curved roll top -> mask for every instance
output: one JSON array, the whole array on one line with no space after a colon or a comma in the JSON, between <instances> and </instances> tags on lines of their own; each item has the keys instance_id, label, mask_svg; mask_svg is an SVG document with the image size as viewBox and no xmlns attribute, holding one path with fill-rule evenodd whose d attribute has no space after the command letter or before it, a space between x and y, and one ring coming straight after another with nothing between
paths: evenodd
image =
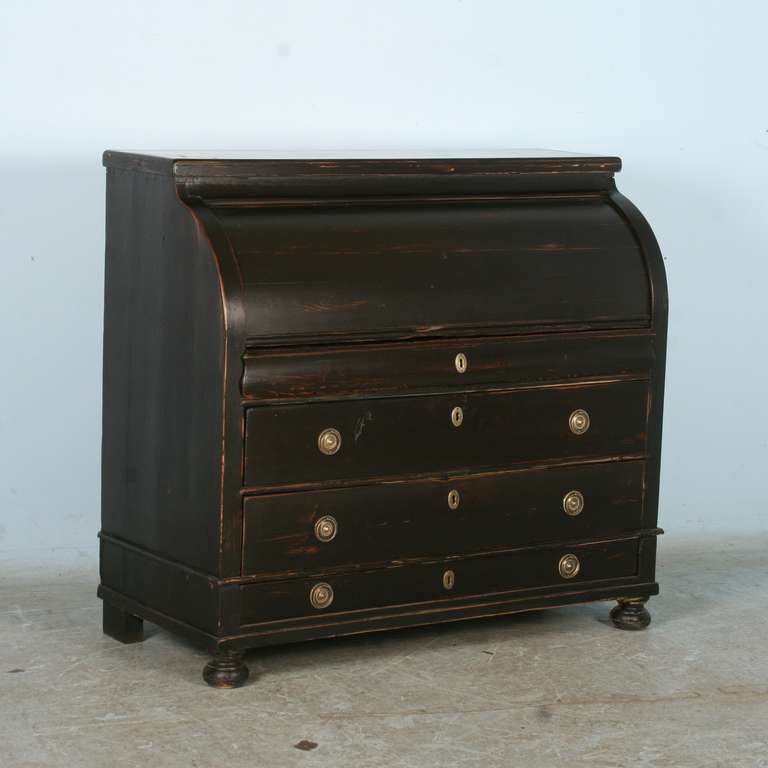
<instances>
[{"instance_id":1,"label":"curved roll top","mask_svg":"<svg viewBox=\"0 0 768 768\"><path fill-rule=\"evenodd\" d=\"M211 209L228 238L242 281L248 341L300 343L349 338L398 338L563 329L646 327L650 321L650 288L643 256L626 222L602 195L558 198L454 199L411 201L352 201L279 205L219 204Z\"/></svg>"},{"instance_id":2,"label":"curved roll top","mask_svg":"<svg viewBox=\"0 0 768 768\"><path fill-rule=\"evenodd\" d=\"M240 347L318 344L349 341L500 335L538 332L666 327L666 308L663 263L652 235L637 211L615 191L614 175L622 165L616 157L527 150L430 158L399 156L289 158L285 156L106 152L103 160L112 173L126 172L171 178L176 197L192 209L197 233L213 249L226 307L227 333Z\"/></svg>"}]
</instances>

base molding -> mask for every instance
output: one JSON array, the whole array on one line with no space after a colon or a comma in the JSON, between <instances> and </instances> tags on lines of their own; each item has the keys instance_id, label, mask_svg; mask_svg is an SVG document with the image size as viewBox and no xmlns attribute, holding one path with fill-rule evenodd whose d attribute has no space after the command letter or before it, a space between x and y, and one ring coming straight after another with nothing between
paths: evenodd
<instances>
[{"instance_id":1,"label":"base molding","mask_svg":"<svg viewBox=\"0 0 768 768\"><path fill-rule=\"evenodd\" d=\"M104 585L98 587L98 596L110 604L144 620L149 621L182 637L198 648L213 653L222 650L244 651L253 648L332 637L344 636L519 613L586 603L648 597L658 594L660 588L656 582L610 585L564 593L515 596L472 604L465 599L456 604L436 603L415 605L406 610L402 606L396 611L368 611L338 616L321 624L314 618L293 622L289 625L285 622L246 626L231 634L214 635L183 622Z\"/></svg>"}]
</instances>

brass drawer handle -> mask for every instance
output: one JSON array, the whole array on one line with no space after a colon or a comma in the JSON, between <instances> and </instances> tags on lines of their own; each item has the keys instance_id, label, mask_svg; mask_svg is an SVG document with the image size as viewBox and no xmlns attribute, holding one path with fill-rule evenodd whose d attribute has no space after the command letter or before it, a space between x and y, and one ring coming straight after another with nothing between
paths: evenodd
<instances>
[{"instance_id":1,"label":"brass drawer handle","mask_svg":"<svg viewBox=\"0 0 768 768\"><path fill-rule=\"evenodd\" d=\"M327 583L318 583L312 587L309 598L312 606L317 609L324 609L331 605L334 599L334 593L332 587Z\"/></svg>"},{"instance_id":2,"label":"brass drawer handle","mask_svg":"<svg viewBox=\"0 0 768 768\"><path fill-rule=\"evenodd\" d=\"M573 554L566 554L560 558L558 565L558 571L561 577L565 579L571 579L578 575L580 571L580 562L578 557Z\"/></svg>"},{"instance_id":3,"label":"brass drawer handle","mask_svg":"<svg viewBox=\"0 0 768 768\"><path fill-rule=\"evenodd\" d=\"M458 407L454 407L451 413L451 419L452 423L455 427L459 427L462 425L464 418L464 413L462 408L457 406Z\"/></svg>"},{"instance_id":4,"label":"brass drawer handle","mask_svg":"<svg viewBox=\"0 0 768 768\"><path fill-rule=\"evenodd\" d=\"M463 353L458 353L455 357L455 367L457 372L461 374L465 373L468 368L468 361L466 355Z\"/></svg>"},{"instance_id":5,"label":"brass drawer handle","mask_svg":"<svg viewBox=\"0 0 768 768\"><path fill-rule=\"evenodd\" d=\"M459 491L455 489L451 489L447 495L448 505L451 510L455 510L459 507L461 499Z\"/></svg>"},{"instance_id":6,"label":"brass drawer handle","mask_svg":"<svg viewBox=\"0 0 768 768\"><path fill-rule=\"evenodd\" d=\"M443 585L444 589L449 590L453 589L455 582L455 574L453 570L446 570L443 575L442 580Z\"/></svg>"},{"instance_id":7,"label":"brass drawer handle","mask_svg":"<svg viewBox=\"0 0 768 768\"><path fill-rule=\"evenodd\" d=\"M577 516L584 510L584 496L579 490L574 490L569 492L563 497L562 504L564 512L570 516Z\"/></svg>"},{"instance_id":8,"label":"brass drawer handle","mask_svg":"<svg viewBox=\"0 0 768 768\"><path fill-rule=\"evenodd\" d=\"M333 428L327 428L322 431L318 437L318 447L321 452L326 455L335 455L340 449L342 440L339 431Z\"/></svg>"},{"instance_id":9,"label":"brass drawer handle","mask_svg":"<svg viewBox=\"0 0 768 768\"><path fill-rule=\"evenodd\" d=\"M569 421L569 427L572 433L576 435L582 435L587 432L590 427L590 417L587 411L583 409L577 409L570 414Z\"/></svg>"},{"instance_id":10,"label":"brass drawer handle","mask_svg":"<svg viewBox=\"0 0 768 768\"><path fill-rule=\"evenodd\" d=\"M329 514L318 519L315 523L314 530L316 538L321 542L330 542L336 537L338 530L338 524L336 519Z\"/></svg>"}]
</instances>

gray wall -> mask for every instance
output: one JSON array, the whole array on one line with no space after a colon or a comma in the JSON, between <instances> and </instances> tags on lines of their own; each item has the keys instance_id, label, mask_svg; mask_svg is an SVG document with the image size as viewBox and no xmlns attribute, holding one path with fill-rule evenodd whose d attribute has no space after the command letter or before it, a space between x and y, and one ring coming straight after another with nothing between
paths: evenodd
<instances>
[{"instance_id":1,"label":"gray wall","mask_svg":"<svg viewBox=\"0 0 768 768\"><path fill-rule=\"evenodd\" d=\"M383 2L113 2L41 2L4 0L0 13L0 244L0 330L3 354L0 381L0 551L32 551L45 556L56 548L93 548L98 527L104 173L99 154L111 148L412 148L423 154L454 148L549 147L621 155L626 163L618 185L649 217L667 259L671 297L671 320L661 519L665 528L768 528L765 482L768 445L765 281L768 274L768 107L766 98L768 5L762 2L469 2L394 0Z\"/></svg>"}]
</instances>

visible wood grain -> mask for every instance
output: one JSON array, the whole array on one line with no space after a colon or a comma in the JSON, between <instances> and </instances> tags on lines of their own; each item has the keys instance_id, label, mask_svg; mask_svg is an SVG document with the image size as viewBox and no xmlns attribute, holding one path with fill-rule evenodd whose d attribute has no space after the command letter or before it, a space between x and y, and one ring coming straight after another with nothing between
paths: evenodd
<instances>
[{"instance_id":1,"label":"visible wood grain","mask_svg":"<svg viewBox=\"0 0 768 768\"><path fill-rule=\"evenodd\" d=\"M644 462L633 461L449 477L439 481L398 482L314 492L284 493L246 498L243 574L286 571L298 576L302 572L355 567L417 557L435 557L501 549L559 540L599 538L639 530L641 522L644 472ZM333 540L321 543L314 534L315 521L331 514L339 527ZM579 490L585 497L584 512L574 517L564 514L563 497L572 490ZM449 509L448 495L453 489L459 493L459 508Z\"/></svg>"},{"instance_id":2,"label":"visible wood grain","mask_svg":"<svg viewBox=\"0 0 768 768\"><path fill-rule=\"evenodd\" d=\"M162 556L157 556L102 534L100 541L100 569L101 585L139 603L174 617L198 629L214 634L220 631L220 601L222 592L210 578ZM138 616L145 616L142 610L128 612ZM106 598L106 602L121 607L110 598ZM215 552L215 545L210 548Z\"/></svg>"},{"instance_id":3,"label":"visible wood grain","mask_svg":"<svg viewBox=\"0 0 768 768\"><path fill-rule=\"evenodd\" d=\"M99 586L99 596L174 633L200 648L213 653L223 649L246 649L314 639L350 635L502 615L537 609L557 607L600 600L615 600L621 597L645 597L659 593L658 583L645 581L638 576L591 583L581 582L572 586L553 587L545 591L535 588L507 593L456 598L408 606L381 607L331 616L327 619L311 616L242 627L238 624L239 630L213 635L195 628L176 618L120 594L103 586Z\"/></svg>"},{"instance_id":4,"label":"visible wood grain","mask_svg":"<svg viewBox=\"0 0 768 768\"><path fill-rule=\"evenodd\" d=\"M656 358L656 338L647 331L621 332L608 331L600 333L541 334L511 337L328 346L299 349L252 349L245 354L242 390L246 403L284 402L292 400L319 400L485 387L613 376L641 377L647 375ZM458 353L466 354L468 366L464 373L457 373L455 359Z\"/></svg>"},{"instance_id":5,"label":"visible wood grain","mask_svg":"<svg viewBox=\"0 0 768 768\"><path fill-rule=\"evenodd\" d=\"M620 620L657 589L655 570L668 295L661 252L645 219L614 187L618 158L536 153L481 158L238 158L108 152L105 302L101 578L105 631L118 639L137 639L146 618L219 655L206 674L215 684L243 682L240 651L263 645L494 615L599 599L621 600ZM342 434L342 450L329 457L318 451L318 433L331 426ZM308 591L319 581L332 585L335 601L326 609L312 608ZM331 514L339 527L332 542L318 542L313 530L319 516ZM593 424L582 437L568 430L568 415L577 408L588 409ZM573 582L560 577L556 562L567 553L579 556L582 570ZM562 496L571 489L584 493L585 510L574 518L562 512ZM446 495L457 489L462 503L450 510ZM455 370L458 352L469 360L466 373ZM455 407L464 409L461 427L450 422Z\"/></svg>"},{"instance_id":6,"label":"visible wood grain","mask_svg":"<svg viewBox=\"0 0 768 768\"><path fill-rule=\"evenodd\" d=\"M188 565L217 574L219 566L218 547L209 543L219 541L221 476L221 442L224 375L224 324L221 293L214 255L187 208L177 200L171 179L110 169L107 181L107 204L104 330L102 469L102 530L152 551L161 552ZM189 533L179 534L180 518Z\"/></svg>"},{"instance_id":7,"label":"visible wood grain","mask_svg":"<svg viewBox=\"0 0 768 768\"><path fill-rule=\"evenodd\" d=\"M561 385L505 391L458 393L446 395L248 408L247 412L244 485L251 488L270 488L297 483L322 483L330 481L362 481L369 478L488 467L503 467L514 463L545 459L572 459L642 453L645 449L645 427L647 408L647 381L622 381L584 385ZM332 426L341 433L341 450L329 457L318 450L317 439L321 431ZM592 423L588 433L576 436L569 431L568 416L579 407L588 410ZM453 427L450 414L455 406L463 409L464 419L461 427Z\"/></svg>"},{"instance_id":8,"label":"visible wood grain","mask_svg":"<svg viewBox=\"0 0 768 768\"><path fill-rule=\"evenodd\" d=\"M516 203L477 205L393 206L348 209L344 206L293 210L215 210L234 250L245 287L246 319L250 343L276 336L283 340L360 335L395 338L451 335L454 328L490 329L497 334L506 329L554 326L605 327L616 321L642 328L649 323L650 295L645 266L636 242L614 209L603 201L526 201Z\"/></svg>"},{"instance_id":9,"label":"visible wood grain","mask_svg":"<svg viewBox=\"0 0 768 768\"><path fill-rule=\"evenodd\" d=\"M243 610L242 621L244 625L311 615L319 616L381 606L406 605L472 595L486 595L536 587L561 587L565 584L631 577L637 573L637 538L601 544L588 544L533 551L525 550L515 553L453 560L442 562L377 569L363 573L343 574L318 578L303 578L249 585L242 588ZM334 592L334 601L328 609L318 610L309 603L309 593L314 584L321 580L330 584ZM558 572L559 558L572 551L577 555L581 563L581 572L571 581L563 579ZM448 567L455 572L455 586L448 591L443 587L443 574Z\"/></svg>"},{"instance_id":10,"label":"visible wood grain","mask_svg":"<svg viewBox=\"0 0 768 768\"><path fill-rule=\"evenodd\" d=\"M648 476L644 514L644 526L656 527L658 519L659 494L661 471L661 457L668 317L668 290L664 263L658 243L647 221L636 207L624 196L614 190L609 195L610 202L622 214L640 244L648 272L651 289L651 322L656 340L656 353L654 362L650 369L650 392L648 414Z\"/></svg>"},{"instance_id":11,"label":"visible wood grain","mask_svg":"<svg viewBox=\"0 0 768 768\"><path fill-rule=\"evenodd\" d=\"M224 576L239 574L241 548L242 512L238 496L242 479L243 415L240 405L240 378L242 374L242 355L245 344L245 312L241 280L237 264L229 248L226 235L208 209L197 202L189 202L196 229L215 259L222 312L224 343L222 351L221 424L219 433L210 430L196 439L210 445L215 441L220 466L217 515L218 530L216 574ZM215 397L219 391L213 389L200 395L207 399Z\"/></svg>"},{"instance_id":12,"label":"visible wood grain","mask_svg":"<svg viewBox=\"0 0 768 768\"><path fill-rule=\"evenodd\" d=\"M183 153L147 154L106 151L103 160L106 167L133 170L173 177L182 196L215 199L239 197L359 195L384 194L487 194L492 193L564 191L578 192L610 189L613 175L622 167L619 158L530 151L511 153L497 157L409 158L352 158L299 159L281 158L264 154L230 158L207 154L190 155Z\"/></svg>"}]
</instances>

